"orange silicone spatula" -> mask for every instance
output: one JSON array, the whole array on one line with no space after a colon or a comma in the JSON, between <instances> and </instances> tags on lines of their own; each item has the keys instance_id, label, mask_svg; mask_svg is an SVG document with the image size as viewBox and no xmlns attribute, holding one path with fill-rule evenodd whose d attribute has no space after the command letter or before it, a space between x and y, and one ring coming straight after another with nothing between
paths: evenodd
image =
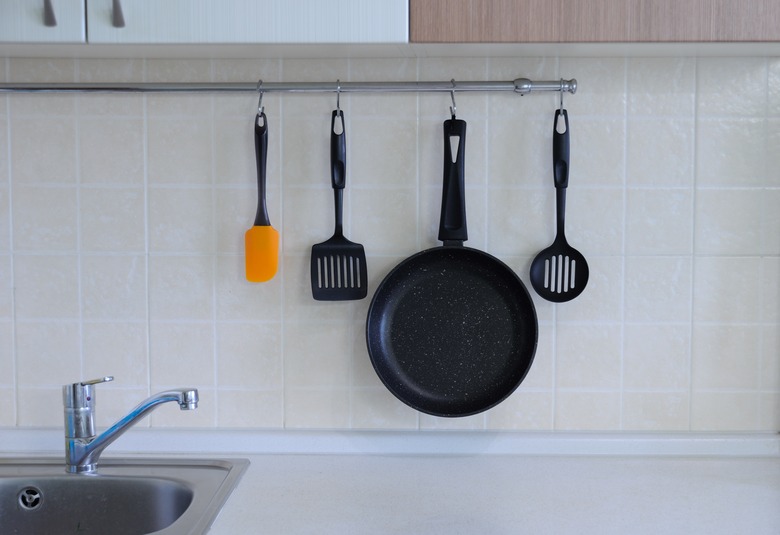
<instances>
[{"instance_id":1,"label":"orange silicone spatula","mask_svg":"<svg viewBox=\"0 0 780 535\"><path fill-rule=\"evenodd\" d=\"M251 282L265 282L273 278L277 271L278 265L279 232L271 226L267 210L266 199L266 162L268 133L266 115L261 110L256 117L254 125L255 137L255 149L257 164L258 204L254 226L245 232L245 247L246 279Z\"/></svg>"}]
</instances>

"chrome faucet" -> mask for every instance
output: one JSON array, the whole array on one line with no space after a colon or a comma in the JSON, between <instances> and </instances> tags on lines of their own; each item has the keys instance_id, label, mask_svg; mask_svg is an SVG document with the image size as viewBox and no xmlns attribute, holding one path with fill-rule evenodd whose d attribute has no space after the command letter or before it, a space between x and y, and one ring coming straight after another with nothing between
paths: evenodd
<instances>
[{"instance_id":1,"label":"chrome faucet","mask_svg":"<svg viewBox=\"0 0 780 535\"><path fill-rule=\"evenodd\" d=\"M98 461L103 450L139 420L158 406L167 402L177 402L182 410L192 410L198 407L198 389L182 389L166 391L153 395L142 402L100 435L96 435L95 426L95 385L114 380L110 375L98 379L71 384L63 386L63 400L64 406L66 471L70 473L96 474Z\"/></svg>"}]
</instances>

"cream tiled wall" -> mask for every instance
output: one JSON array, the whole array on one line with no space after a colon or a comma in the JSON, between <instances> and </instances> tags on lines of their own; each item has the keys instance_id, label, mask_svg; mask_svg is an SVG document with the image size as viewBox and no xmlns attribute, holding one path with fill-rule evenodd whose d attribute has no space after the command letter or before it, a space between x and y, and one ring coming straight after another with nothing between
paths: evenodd
<instances>
[{"instance_id":1,"label":"cream tiled wall","mask_svg":"<svg viewBox=\"0 0 780 535\"><path fill-rule=\"evenodd\" d=\"M592 266L589 286L577 300L556 306L536 298L540 327L538 352L530 374L514 395L491 411L465 419L440 419L418 414L393 398L374 375L362 338L368 302L324 303L311 300L308 275L309 248L333 233L328 163L328 131L333 95L265 95L264 102L269 121L269 212L283 239L280 271L270 283L252 285L243 279L243 234L253 221L256 198L252 122L257 102L255 94L0 95L0 406L0 426L60 426L60 384L112 373L117 381L100 387L100 419L105 425L150 392L174 386L197 385L203 397L198 412L161 409L149 421L154 426L285 428L445 428L550 430L779 430L780 418L780 61L776 58L493 58L190 60L0 59L0 78L9 81L239 81L507 79L577 77L580 91L565 98L573 134L566 234ZM372 291L392 266L413 252L436 245L441 177L441 122L448 117L450 101L447 94L342 95L347 120L348 162L345 222L348 236L367 247ZM552 241L554 210L549 144L557 94L518 95L457 94L458 116L468 122L466 169L470 246L485 249L509 263L525 281L532 256Z\"/></svg>"}]
</instances>

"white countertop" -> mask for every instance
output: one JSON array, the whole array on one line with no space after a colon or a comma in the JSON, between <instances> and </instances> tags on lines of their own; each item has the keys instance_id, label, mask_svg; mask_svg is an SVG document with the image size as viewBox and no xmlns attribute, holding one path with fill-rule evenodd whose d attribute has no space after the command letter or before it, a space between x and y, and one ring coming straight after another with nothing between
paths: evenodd
<instances>
[{"instance_id":1,"label":"white countertop","mask_svg":"<svg viewBox=\"0 0 780 535\"><path fill-rule=\"evenodd\" d=\"M777 535L780 531L780 458L701 457L476 455L472 456L298 455L250 455L251 465L208 533L215 535L256 534L514 534L523 533L546 534L726 534Z\"/></svg>"},{"instance_id":2,"label":"white countertop","mask_svg":"<svg viewBox=\"0 0 780 535\"><path fill-rule=\"evenodd\" d=\"M635 433L381 432L339 431L276 431L141 429L130 430L106 451L106 456L218 458L247 458L252 462L209 531L209 535L386 534L458 535L546 534L561 535L725 534L780 535L780 434ZM62 455L62 429L58 429L0 428L0 456Z\"/></svg>"}]
</instances>

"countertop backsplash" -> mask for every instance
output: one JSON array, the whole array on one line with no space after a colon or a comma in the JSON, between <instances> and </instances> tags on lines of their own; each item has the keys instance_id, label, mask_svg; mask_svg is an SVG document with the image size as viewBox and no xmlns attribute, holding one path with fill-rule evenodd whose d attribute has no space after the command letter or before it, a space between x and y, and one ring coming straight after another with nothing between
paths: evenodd
<instances>
[{"instance_id":1,"label":"countertop backsplash","mask_svg":"<svg viewBox=\"0 0 780 535\"><path fill-rule=\"evenodd\" d=\"M457 93L457 115L468 123L465 158L469 245L498 256L517 272L535 297L539 323L538 350L529 375L512 396L489 411L468 418L444 419L420 414L395 399L376 377L365 348L365 316L375 287L396 263L415 252L436 245L442 173L442 122L449 117L450 94L342 94L339 102L346 116L347 152L345 231L349 238L364 245L368 256L369 298L350 302L314 302L309 285L309 251L334 232L329 164L329 126L335 95L266 94L263 101L269 124L269 215L281 235L279 272L270 283L250 284L244 278L243 235L255 219L256 181L252 123L258 102L255 94L17 94L0 96L0 407L0 427L61 427L61 384L111 374L117 380L99 387L98 422L105 426L150 393L171 387L197 386L202 396L197 412L161 408L146 425L214 428L595 430L608 431L779 431L780 419L780 58L557 58L432 58L366 59L0 59L0 79L13 82L214 81L328 81L578 79L578 94L564 96L572 139L566 226L568 241L585 255L591 268L589 286L575 301L554 305L534 295L527 274L532 258L554 239L554 194L551 165L552 122L559 94Z\"/></svg>"}]
</instances>

